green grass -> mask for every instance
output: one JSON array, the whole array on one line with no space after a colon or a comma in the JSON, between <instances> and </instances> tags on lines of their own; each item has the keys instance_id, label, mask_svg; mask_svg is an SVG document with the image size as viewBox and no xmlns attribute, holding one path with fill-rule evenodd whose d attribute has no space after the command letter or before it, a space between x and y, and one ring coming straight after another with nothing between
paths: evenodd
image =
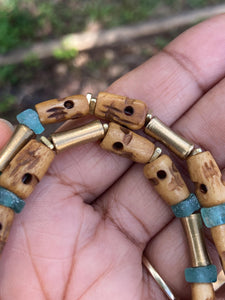
<instances>
[{"instance_id":1,"label":"green grass","mask_svg":"<svg viewBox=\"0 0 225 300\"><path fill-rule=\"evenodd\" d=\"M9 66L4 66L0 68L0 87L2 86L6 83L15 84L18 82L17 67L14 65L7 65Z\"/></svg>"},{"instance_id":2,"label":"green grass","mask_svg":"<svg viewBox=\"0 0 225 300\"><path fill-rule=\"evenodd\" d=\"M60 60L65 61L70 60L74 58L78 55L78 50L74 49L56 49L53 53L53 57L57 59L58 60Z\"/></svg>"},{"instance_id":3,"label":"green grass","mask_svg":"<svg viewBox=\"0 0 225 300\"><path fill-rule=\"evenodd\" d=\"M138 2L135 0L96 0L92 1L88 0L60 0L56 1L36 0L0 0L0 53L5 53L17 47L27 45L34 41L57 37L72 32L78 32L85 29L91 21L98 22L105 28L142 21L157 14L157 9L160 7L169 8L169 11L179 12L188 9L192 9L220 3L223 3L223 0L139 0Z\"/></svg>"},{"instance_id":4,"label":"green grass","mask_svg":"<svg viewBox=\"0 0 225 300\"><path fill-rule=\"evenodd\" d=\"M8 94L4 94L6 95L1 96L0 103L0 112L3 113L9 111L14 104L15 106L16 100L16 98L12 95Z\"/></svg>"},{"instance_id":5,"label":"green grass","mask_svg":"<svg viewBox=\"0 0 225 300\"><path fill-rule=\"evenodd\" d=\"M99 22L105 27L112 27L125 24L137 22L145 19L152 15L159 1L155 0L139 0L138 5L136 0L111 1L110 1L97 0L99 1L94 1L94 4L91 2L84 7L84 12L91 20Z\"/></svg>"},{"instance_id":6,"label":"green grass","mask_svg":"<svg viewBox=\"0 0 225 300\"><path fill-rule=\"evenodd\" d=\"M42 68L42 62L34 55L30 55L22 64L16 65L9 65L0 67L0 88L3 88L6 84L15 85L21 82L26 80L27 81L33 78L34 74L40 69Z\"/></svg>"},{"instance_id":7,"label":"green grass","mask_svg":"<svg viewBox=\"0 0 225 300\"><path fill-rule=\"evenodd\" d=\"M58 37L68 33L79 32L87 28L91 22L97 22L104 28L106 28L133 23L156 17L161 8L163 8L171 13L178 13L190 9L200 8L205 6L223 3L223 0L139 0L138 2L135 0L64 0L53 1L39 0L0 0L0 54L4 54L16 48L27 46L36 41L45 40ZM0 68L0 86L7 84L14 85L22 81L28 80L32 78L33 74L42 68L42 62L33 55L30 55L21 66L6 66ZM77 53L76 49L72 50L64 50L59 49L53 53L53 57L57 60L68 61L76 57ZM155 39L155 46L162 49L169 41L161 36ZM107 63L104 59L96 64L104 68ZM89 69L96 69L95 63L88 64ZM162 12L158 15L163 16Z\"/></svg>"},{"instance_id":8,"label":"green grass","mask_svg":"<svg viewBox=\"0 0 225 300\"><path fill-rule=\"evenodd\" d=\"M35 36L35 32L38 28L37 21L27 10L24 10L17 8L8 9L3 7L0 11L0 53L4 54L10 50L19 46L27 44L33 40Z\"/></svg>"}]
</instances>

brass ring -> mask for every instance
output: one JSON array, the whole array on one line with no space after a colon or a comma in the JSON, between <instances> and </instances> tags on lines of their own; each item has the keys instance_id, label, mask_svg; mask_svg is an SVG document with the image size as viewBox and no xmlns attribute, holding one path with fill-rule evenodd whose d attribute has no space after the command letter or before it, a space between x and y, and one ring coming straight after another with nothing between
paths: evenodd
<instances>
[{"instance_id":1,"label":"brass ring","mask_svg":"<svg viewBox=\"0 0 225 300\"><path fill-rule=\"evenodd\" d=\"M168 299L172 300L176 300L178 298L176 298L171 290L162 278L150 263L148 259L144 256L143 255L142 262L143 264L152 276L161 289L168 298Z\"/></svg>"}]
</instances>

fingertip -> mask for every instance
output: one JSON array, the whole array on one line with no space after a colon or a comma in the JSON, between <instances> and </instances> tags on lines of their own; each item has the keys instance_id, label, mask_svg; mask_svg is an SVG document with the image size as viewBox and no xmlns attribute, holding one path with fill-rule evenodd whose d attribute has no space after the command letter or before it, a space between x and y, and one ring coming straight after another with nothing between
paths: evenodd
<instances>
[{"instance_id":1,"label":"fingertip","mask_svg":"<svg viewBox=\"0 0 225 300\"><path fill-rule=\"evenodd\" d=\"M0 119L0 149L6 144L12 134L14 129L13 125L9 122L3 119Z\"/></svg>"}]
</instances>

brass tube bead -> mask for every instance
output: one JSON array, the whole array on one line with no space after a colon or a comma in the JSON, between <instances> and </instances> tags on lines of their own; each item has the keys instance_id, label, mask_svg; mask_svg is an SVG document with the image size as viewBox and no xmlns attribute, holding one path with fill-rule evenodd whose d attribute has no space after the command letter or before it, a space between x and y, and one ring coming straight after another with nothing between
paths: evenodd
<instances>
[{"instance_id":1,"label":"brass tube bead","mask_svg":"<svg viewBox=\"0 0 225 300\"><path fill-rule=\"evenodd\" d=\"M210 265L211 264L206 248L204 241L203 232L203 227L201 218L200 214L193 214L188 217L183 218L181 219L188 241L190 251L191 255L192 267L197 267Z\"/></svg>"},{"instance_id":2,"label":"brass tube bead","mask_svg":"<svg viewBox=\"0 0 225 300\"><path fill-rule=\"evenodd\" d=\"M55 133L51 135L51 140L57 152L58 153L66 149L71 146L84 144L90 142L96 141L101 139L104 137L107 130L108 126L107 124L103 124L98 120L97 120L81 127L64 132Z\"/></svg>"},{"instance_id":3,"label":"brass tube bead","mask_svg":"<svg viewBox=\"0 0 225 300\"><path fill-rule=\"evenodd\" d=\"M41 136L40 140L42 143L43 144L49 148L50 150L54 150L54 146L49 139L44 136Z\"/></svg>"},{"instance_id":4,"label":"brass tube bead","mask_svg":"<svg viewBox=\"0 0 225 300\"><path fill-rule=\"evenodd\" d=\"M156 147L152 156L150 160L149 159L149 163L150 163L159 158L162 154L162 149L158 147Z\"/></svg>"},{"instance_id":5,"label":"brass tube bead","mask_svg":"<svg viewBox=\"0 0 225 300\"><path fill-rule=\"evenodd\" d=\"M194 149L194 145L186 140L186 139L174 132L161 121L157 118L150 115L147 115L147 121L149 121L146 125L144 130L146 134L152 137L166 145L168 148L181 158L184 159L189 156L189 155L192 151Z\"/></svg>"},{"instance_id":6,"label":"brass tube bead","mask_svg":"<svg viewBox=\"0 0 225 300\"><path fill-rule=\"evenodd\" d=\"M92 97L92 94L90 93L89 92L86 96L87 99L89 104L89 113L93 115L94 115L96 105L97 101L97 99Z\"/></svg>"},{"instance_id":7,"label":"brass tube bead","mask_svg":"<svg viewBox=\"0 0 225 300\"><path fill-rule=\"evenodd\" d=\"M1 172L6 168L9 163L14 157L27 143L30 140L35 136L35 134L31 129L24 125L18 125L9 141L0 153L0 172Z\"/></svg>"}]
</instances>

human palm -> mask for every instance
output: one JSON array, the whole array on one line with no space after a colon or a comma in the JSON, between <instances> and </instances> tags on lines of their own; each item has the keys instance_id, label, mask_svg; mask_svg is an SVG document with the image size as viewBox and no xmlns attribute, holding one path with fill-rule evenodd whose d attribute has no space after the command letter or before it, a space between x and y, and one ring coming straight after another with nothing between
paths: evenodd
<instances>
[{"instance_id":1,"label":"human palm","mask_svg":"<svg viewBox=\"0 0 225 300\"><path fill-rule=\"evenodd\" d=\"M152 278L142 266L143 251L169 285L181 299L190 299L190 290L184 279L184 269L190 266L186 241L180 222L174 218L169 208L157 195L149 183L144 177L142 165L134 164L129 160L104 151L96 144L87 144L66 151L58 155L45 177L29 198L23 212L16 218L7 244L1 257L0 266L0 300L7 300L52 300L103 300L129 300L166 299ZM225 164L224 152L225 148L225 137L222 125L225 120L225 109L223 96L225 92L225 36L225 16L222 15L194 27L179 37L157 55L113 84L108 91L145 101L158 117L186 137L202 147L211 151L222 169ZM0 122L1 137L0 142L2 147L11 134L5 123ZM218 265L218 257L210 239L206 239L213 262ZM179 160L184 177L186 172Z\"/></svg>"}]
</instances>

